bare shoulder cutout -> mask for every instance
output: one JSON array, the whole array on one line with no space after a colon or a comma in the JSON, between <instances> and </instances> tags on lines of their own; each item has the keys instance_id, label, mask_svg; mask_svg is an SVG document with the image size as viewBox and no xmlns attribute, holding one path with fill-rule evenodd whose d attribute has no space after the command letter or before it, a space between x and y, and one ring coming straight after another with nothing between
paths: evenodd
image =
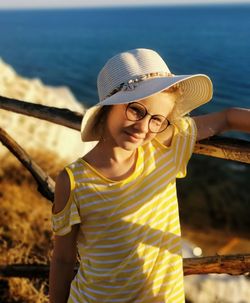
<instances>
[{"instance_id":1,"label":"bare shoulder cutout","mask_svg":"<svg viewBox=\"0 0 250 303\"><path fill-rule=\"evenodd\" d=\"M64 209L70 196L70 180L68 174L64 168L58 175L56 179L55 194L55 196L53 208L53 213L57 213Z\"/></svg>"}]
</instances>

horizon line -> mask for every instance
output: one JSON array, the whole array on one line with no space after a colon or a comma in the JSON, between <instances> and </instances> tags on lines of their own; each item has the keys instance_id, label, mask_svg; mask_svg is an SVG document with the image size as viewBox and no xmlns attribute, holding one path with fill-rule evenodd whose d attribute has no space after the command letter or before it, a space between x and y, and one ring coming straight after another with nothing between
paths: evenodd
<instances>
[{"instance_id":1,"label":"horizon line","mask_svg":"<svg viewBox=\"0 0 250 303\"><path fill-rule=\"evenodd\" d=\"M77 5L69 6L71 5L59 6L38 6L36 7L28 6L22 7L24 6L8 7L1 7L0 5L0 10L6 11L13 10L40 10L69 9L94 9L117 8L128 8L159 7L180 7L203 6L233 6L246 5L250 5L250 2L223 2L218 1L214 2L203 2L199 3L195 2L185 3L167 3L163 4L163 3L138 4L132 5L134 4L130 4L122 3L124 4L120 4L92 5Z\"/></svg>"}]
</instances>

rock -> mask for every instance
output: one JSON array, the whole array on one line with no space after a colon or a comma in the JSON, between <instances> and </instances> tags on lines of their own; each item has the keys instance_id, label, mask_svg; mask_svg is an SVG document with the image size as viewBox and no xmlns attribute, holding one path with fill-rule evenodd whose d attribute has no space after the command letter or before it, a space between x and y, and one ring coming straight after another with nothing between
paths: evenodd
<instances>
[{"instance_id":1,"label":"rock","mask_svg":"<svg viewBox=\"0 0 250 303\"><path fill-rule=\"evenodd\" d=\"M12 136L24 149L32 154L32 151L39 151L44 150L44 152L49 151L56 154L61 159L65 159L66 162L70 162L83 155L85 151L85 145L82 143L79 132L59 125L35 118L3 110L0 110L0 126ZM43 84L41 80L37 79L29 79L19 76L12 67L7 64L0 58L0 95L7 97L39 104L58 107L59 108L67 108L73 111L84 112L84 107L75 98L70 90L66 87L53 87ZM4 146L0 146L0 160L7 157L11 154Z\"/></svg>"},{"instance_id":2,"label":"rock","mask_svg":"<svg viewBox=\"0 0 250 303\"><path fill-rule=\"evenodd\" d=\"M205 303L203 302L216 303L218 302L223 303L248 303L250 296L250 281L246 277L242 276L232 276L224 274L212 274L208 275L201 275L189 276L185 277L185 289L186 297L189 301L197 303Z\"/></svg>"}]
</instances>

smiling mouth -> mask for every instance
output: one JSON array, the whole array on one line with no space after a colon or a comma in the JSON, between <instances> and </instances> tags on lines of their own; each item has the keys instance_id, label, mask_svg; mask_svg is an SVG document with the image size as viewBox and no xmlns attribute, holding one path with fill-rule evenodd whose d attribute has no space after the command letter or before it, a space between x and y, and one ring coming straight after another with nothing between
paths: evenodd
<instances>
[{"instance_id":1,"label":"smiling mouth","mask_svg":"<svg viewBox=\"0 0 250 303\"><path fill-rule=\"evenodd\" d=\"M126 132L124 133L129 136L131 138L135 140L142 140L145 138L143 137L139 137L133 134Z\"/></svg>"}]
</instances>

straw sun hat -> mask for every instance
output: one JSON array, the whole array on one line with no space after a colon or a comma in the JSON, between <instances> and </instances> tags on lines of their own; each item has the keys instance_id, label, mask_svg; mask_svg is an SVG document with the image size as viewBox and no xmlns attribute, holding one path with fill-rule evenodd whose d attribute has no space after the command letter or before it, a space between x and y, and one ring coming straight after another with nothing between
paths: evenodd
<instances>
[{"instance_id":1,"label":"straw sun hat","mask_svg":"<svg viewBox=\"0 0 250 303\"><path fill-rule=\"evenodd\" d=\"M201 105L209 101L212 97L213 90L211 81L209 77L203 74L185 75L173 75L164 61L157 52L149 49L135 49L120 53L109 59L98 75L97 83L99 99L100 102L87 110L82 121L81 128L81 133L82 141L97 141L100 139L98 133L94 128L98 114L103 105L109 105L124 104L143 99L174 86L178 85L181 90L182 102L176 102L174 109L178 116L182 116Z\"/></svg>"}]
</instances>

